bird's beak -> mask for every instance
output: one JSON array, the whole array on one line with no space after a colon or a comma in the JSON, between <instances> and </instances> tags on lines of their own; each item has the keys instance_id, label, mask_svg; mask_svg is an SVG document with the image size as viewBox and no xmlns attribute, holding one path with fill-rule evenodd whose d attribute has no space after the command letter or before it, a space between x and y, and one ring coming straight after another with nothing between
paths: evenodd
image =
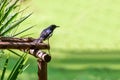
<instances>
[{"instance_id":1,"label":"bird's beak","mask_svg":"<svg viewBox=\"0 0 120 80\"><path fill-rule=\"evenodd\" d=\"M59 27L61 26L57 26L55 27Z\"/></svg>"}]
</instances>

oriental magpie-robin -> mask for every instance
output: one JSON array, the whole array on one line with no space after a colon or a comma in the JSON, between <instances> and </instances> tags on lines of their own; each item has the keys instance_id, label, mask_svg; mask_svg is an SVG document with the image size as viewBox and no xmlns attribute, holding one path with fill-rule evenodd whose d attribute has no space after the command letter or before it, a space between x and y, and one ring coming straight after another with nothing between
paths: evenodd
<instances>
[{"instance_id":1,"label":"oriental magpie-robin","mask_svg":"<svg viewBox=\"0 0 120 80\"><path fill-rule=\"evenodd\" d=\"M36 43L41 43L46 40L48 40L48 44L49 43L49 39L52 35L55 28L60 27L58 26L57 26L53 24L49 26L42 31L39 38L34 41Z\"/></svg>"}]
</instances>

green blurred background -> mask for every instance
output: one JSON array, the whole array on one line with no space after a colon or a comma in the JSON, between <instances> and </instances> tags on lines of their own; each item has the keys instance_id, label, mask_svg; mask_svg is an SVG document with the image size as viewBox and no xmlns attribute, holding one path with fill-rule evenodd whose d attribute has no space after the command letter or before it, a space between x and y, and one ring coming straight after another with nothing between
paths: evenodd
<instances>
[{"instance_id":1,"label":"green blurred background","mask_svg":"<svg viewBox=\"0 0 120 80\"><path fill-rule=\"evenodd\" d=\"M62 27L56 29L51 39L50 38L51 51L52 59L50 63L48 63L48 80L120 80L120 75L119 77L120 71L120 39L120 0L25 0L25 2L21 3L24 5L21 7L29 7L26 12L22 14L33 12L33 15L23 24L25 29L25 26L36 25L33 29L28 32L31 33L35 33L31 35L28 36L31 37L38 38L40 34L41 31L46 27L52 24L56 24ZM30 65L22 75L20 75L18 80L37 80L37 65L36 60L34 57L30 56L28 63ZM14 62L16 58L12 59L11 58L11 62L15 63Z\"/></svg>"}]
</instances>

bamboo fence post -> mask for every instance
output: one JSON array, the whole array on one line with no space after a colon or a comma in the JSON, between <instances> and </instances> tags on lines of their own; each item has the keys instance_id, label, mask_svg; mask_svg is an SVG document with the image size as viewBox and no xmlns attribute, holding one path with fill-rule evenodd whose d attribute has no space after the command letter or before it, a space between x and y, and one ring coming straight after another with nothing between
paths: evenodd
<instances>
[{"instance_id":1,"label":"bamboo fence post","mask_svg":"<svg viewBox=\"0 0 120 80\"><path fill-rule=\"evenodd\" d=\"M37 60L38 64L38 80L47 80L47 63L44 61L39 59Z\"/></svg>"},{"instance_id":2,"label":"bamboo fence post","mask_svg":"<svg viewBox=\"0 0 120 80\"><path fill-rule=\"evenodd\" d=\"M4 37L0 37L0 49L17 49L22 51L27 52L37 58L38 58L37 63L38 61L38 80L47 80L47 62L50 62L51 58L52 57L48 54L40 50L45 49L50 49L50 46L48 44L42 43L37 43L37 44L32 41L36 40L32 38L18 38Z\"/></svg>"}]
</instances>

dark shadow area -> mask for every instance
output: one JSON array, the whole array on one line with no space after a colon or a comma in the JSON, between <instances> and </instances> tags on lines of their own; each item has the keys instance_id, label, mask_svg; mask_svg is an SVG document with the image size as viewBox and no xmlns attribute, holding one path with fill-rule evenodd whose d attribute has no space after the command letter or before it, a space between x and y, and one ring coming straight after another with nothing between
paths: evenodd
<instances>
[{"instance_id":1,"label":"dark shadow area","mask_svg":"<svg viewBox=\"0 0 120 80\"><path fill-rule=\"evenodd\" d=\"M57 57L53 58L55 59L55 61L62 63L64 63L67 64L65 63L70 64L83 64L94 63L107 64L105 63L110 64L119 64L120 62L120 50L107 50L109 51L101 50L69 50L55 49L55 51L60 52L62 52L59 54L64 54L62 55L66 58L62 59L57 59ZM65 57L64 55L65 53Z\"/></svg>"},{"instance_id":2,"label":"dark shadow area","mask_svg":"<svg viewBox=\"0 0 120 80\"><path fill-rule=\"evenodd\" d=\"M71 49L70 51L70 49L68 50L55 48L52 50L59 52L68 54L72 55L70 54L75 55L73 54L85 55L120 55L120 50L106 50L108 49L104 50L106 49L101 50L97 49L99 50L89 50L91 49L86 50L82 50L74 49L76 50Z\"/></svg>"},{"instance_id":3,"label":"dark shadow area","mask_svg":"<svg viewBox=\"0 0 120 80\"><path fill-rule=\"evenodd\" d=\"M61 75L61 80L98 80L99 77L99 80L116 80L120 79L119 73L120 75L120 70L115 70L107 68L90 68L79 70L64 69L60 68L49 68L49 78L52 80L52 79L56 79L60 76L57 75ZM53 76L52 78L50 77Z\"/></svg>"},{"instance_id":4,"label":"dark shadow area","mask_svg":"<svg viewBox=\"0 0 120 80\"><path fill-rule=\"evenodd\" d=\"M83 58L85 59L81 59L75 58L77 59L73 58L71 59L73 60L69 59L65 58L67 59L56 60L57 63L72 64L88 64L93 63L98 64L96 63L101 64L107 64L105 63L110 64L120 64L120 59L119 58L111 59L87 59Z\"/></svg>"}]
</instances>

